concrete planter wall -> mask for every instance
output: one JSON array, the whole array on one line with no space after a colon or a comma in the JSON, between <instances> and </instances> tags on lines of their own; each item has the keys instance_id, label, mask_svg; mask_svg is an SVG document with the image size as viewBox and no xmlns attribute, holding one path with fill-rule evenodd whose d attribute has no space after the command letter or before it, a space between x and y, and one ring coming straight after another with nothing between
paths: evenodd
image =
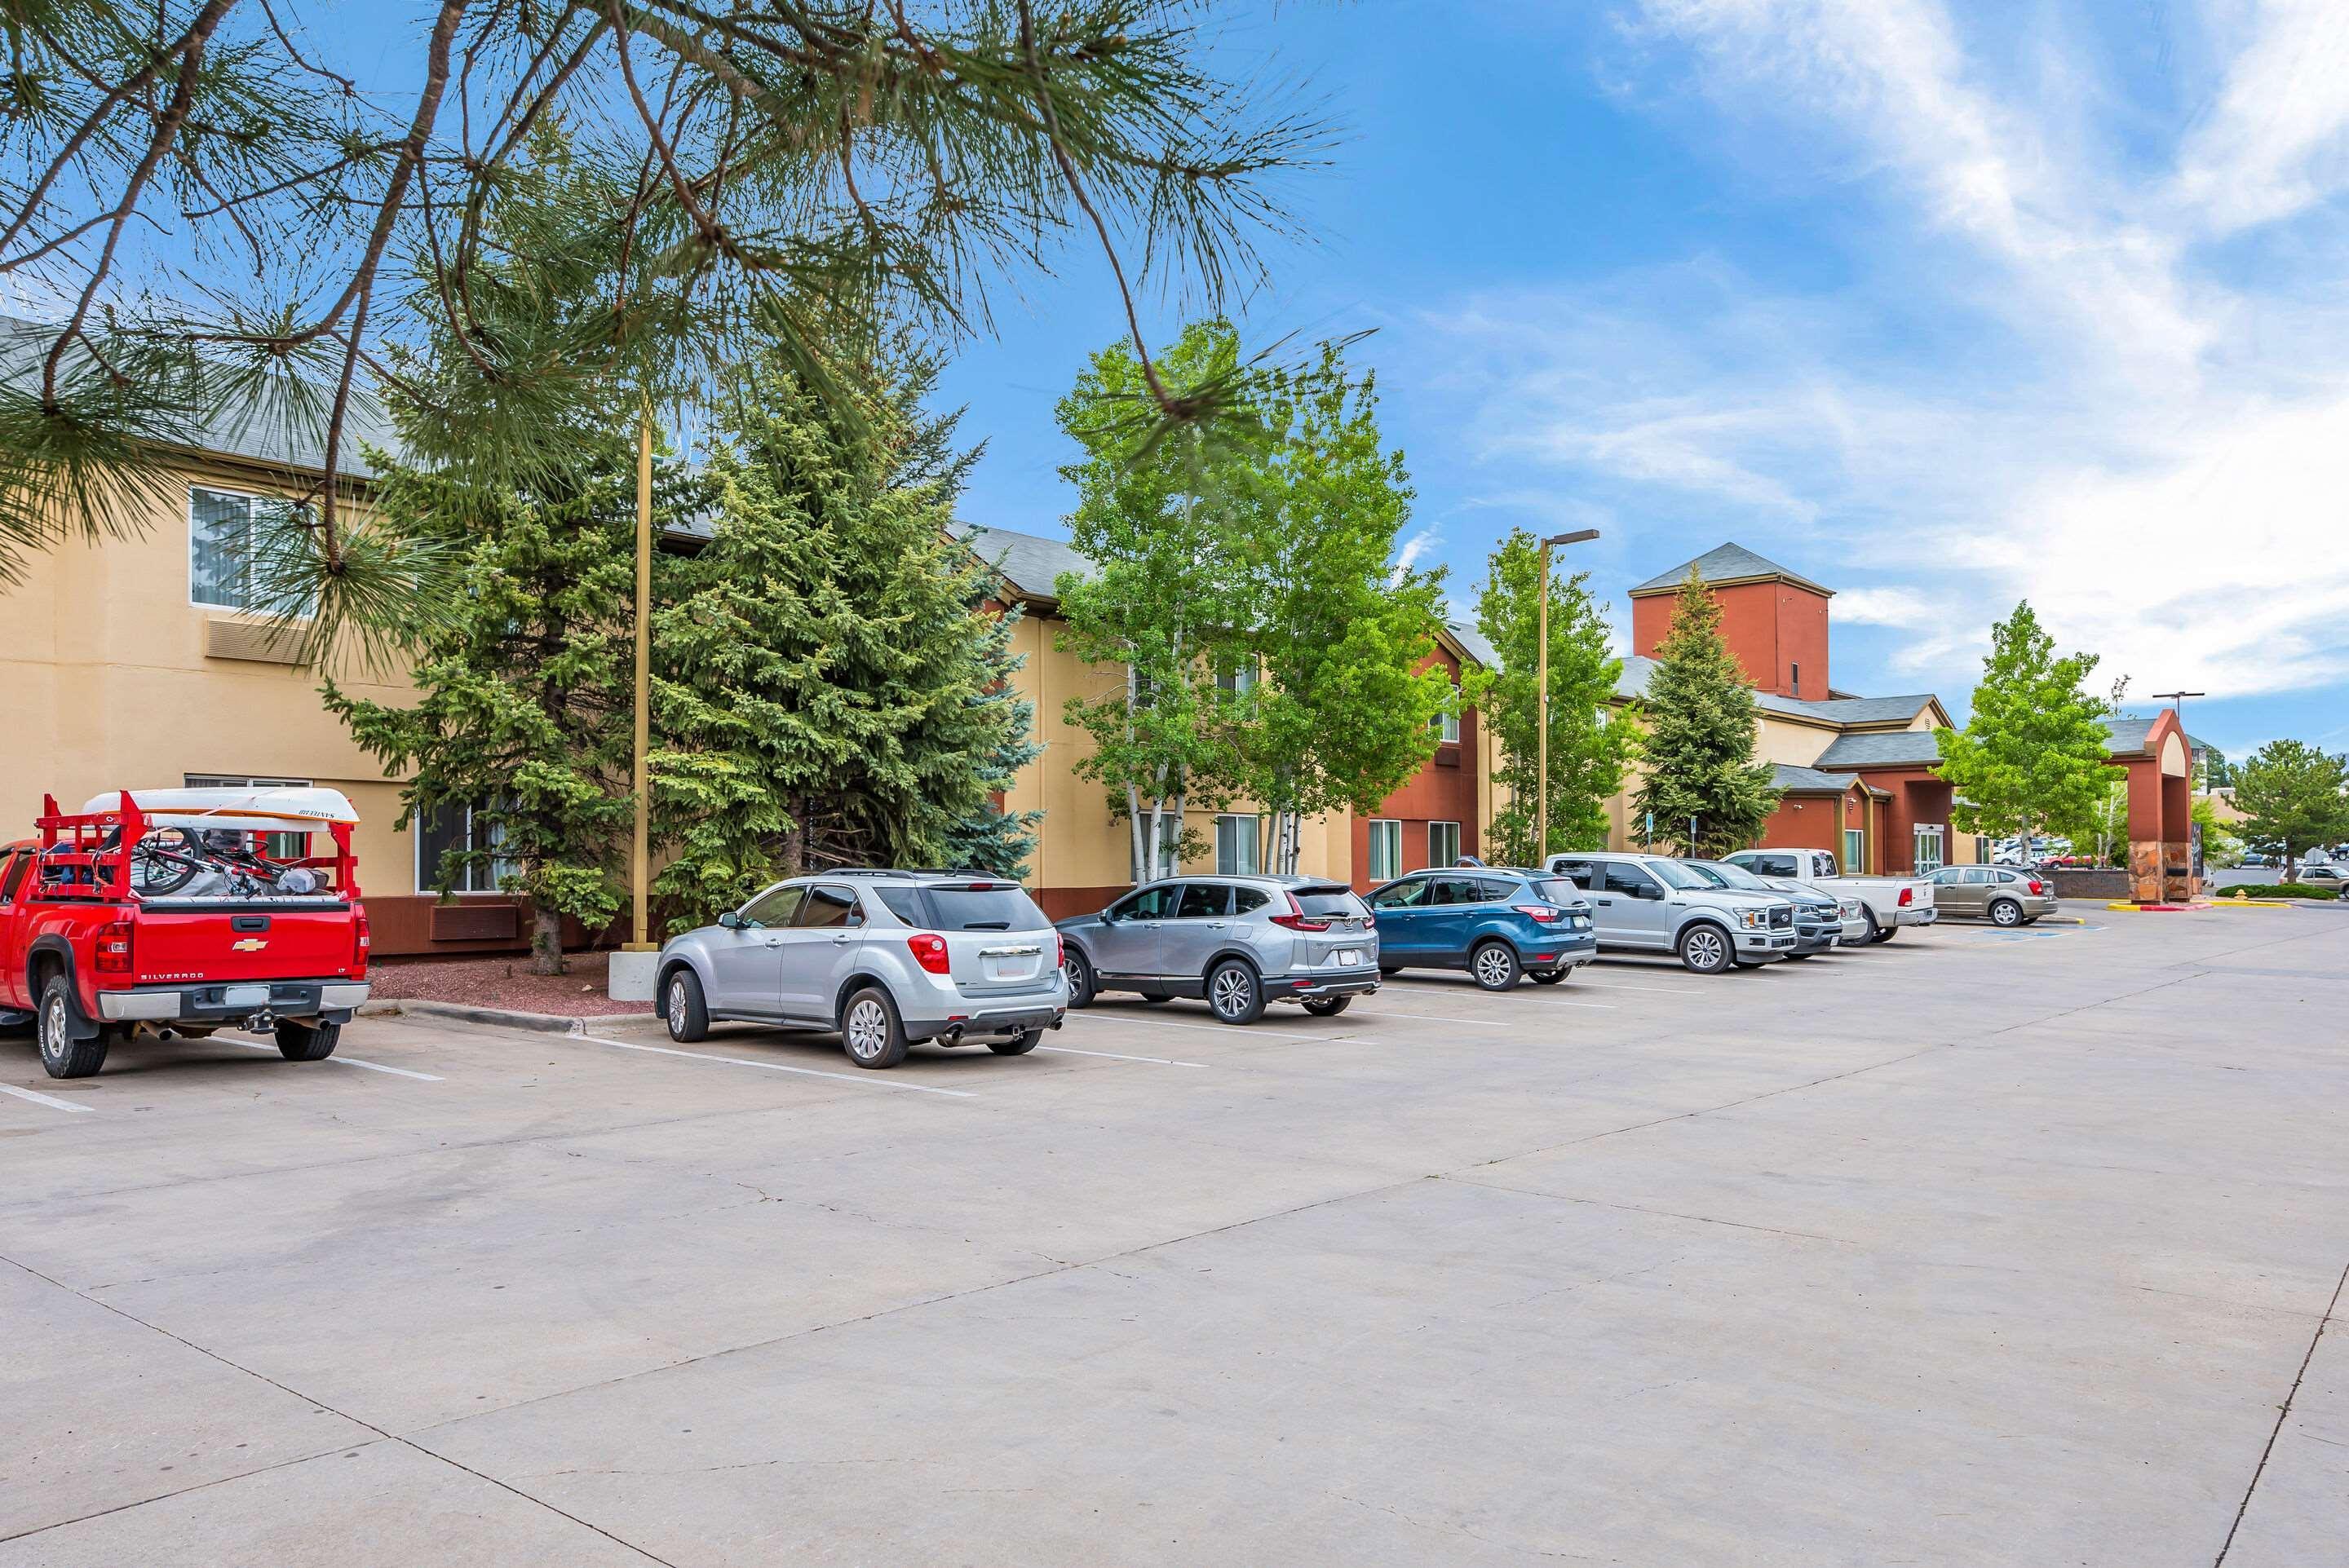
<instances>
[{"instance_id":1,"label":"concrete planter wall","mask_svg":"<svg viewBox=\"0 0 2349 1568\"><path fill-rule=\"evenodd\" d=\"M2132 879L2129 872L2118 869L2059 869L2052 872L2053 885L2057 897L2109 902L2129 899L2132 895Z\"/></svg>"}]
</instances>

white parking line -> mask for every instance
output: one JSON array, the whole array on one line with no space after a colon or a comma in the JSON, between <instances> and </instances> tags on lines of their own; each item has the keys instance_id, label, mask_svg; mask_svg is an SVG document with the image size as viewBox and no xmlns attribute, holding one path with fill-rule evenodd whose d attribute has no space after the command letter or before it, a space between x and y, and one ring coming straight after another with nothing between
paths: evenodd
<instances>
[{"instance_id":1,"label":"white parking line","mask_svg":"<svg viewBox=\"0 0 2349 1568\"><path fill-rule=\"evenodd\" d=\"M1661 987L1609 984L1586 981L1578 983L1578 989L1635 991L1672 995L1696 995L1703 993L1689 986Z\"/></svg>"},{"instance_id":2,"label":"white parking line","mask_svg":"<svg viewBox=\"0 0 2349 1568\"><path fill-rule=\"evenodd\" d=\"M1208 1065L1165 1058L1088 1050L1072 1047L1039 1045L1036 1049L1066 1054L1076 1054L1118 1060L1190 1068L1204 1068Z\"/></svg>"},{"instance_id":3,"label":"white parking line","mask_svg":"<svg viewBox=\"0 0 2349 1568\"><path fill-rule=\"evenodd\" d=\"M1236 1026L1220 1025L1199 1025L1152 1017L1140 1016L1131 1013L1121 1012L1102 1016L1113 1016L1121 1021L1162 1027L1173 1027L1216 1033L1237 1038L1241 1037L1233 1034ZM1317 1033L1311 1037L1330 1037Z\"/></svg>"},{"instance_id":4,"label":"white parking line","mask_svg":"<svg viewBox=\"0 0 2349 1568\"><path fill-rule=\"evenodd\" d=\"M1516 1026L1513 1021L1488 1019L1472 1019L1446 1016L1430 1015L1381 1008L1374 1012L1366 1012L1361 1021L1381 1017L1392 1017L1443 1021L1483 1026Z\"/></svg>"},{"instance_id":5,"label":"white parking line","mask_svg":"<svg viewBox=\"0 0 2349 1568\"><path fill-rule=\"evenodd\" d=\"M876 1088L901 1089L958 1098L979 1098L974 1092L951 1089L865 1072L855 1075L795 1067L778 1063L677 1049L581 1034L568 1037L629 1050L741 1066L765 1070L829 1078Z\"/></svg>"},{"instance_id":6,"label":"white parking line","mask_svg":"<svg viewBox=\"0 0 2349 1568\"><path fill-rule=\"evenodd\" d=\"M4 1093L59 1110L77 1113L87 1113L95 1109L91 1106L75 1103L55 1097L31 1090L0 1083L0 1093Z\"/></svg>"},{"instance_id":7,"label":"white parking line","mask_svg":"<svg viewBox=\"0 0 2349 1568\"><path fill-rule=\"evenodd\" d=\"M437 1076L339 1055L325 1058L327 1062L429 1082L446 1081ZM254 1050L275 1052L278 1048L273 1044L239 1040L223 1040L215 1042Z\"/></svg>"}]
</instances>

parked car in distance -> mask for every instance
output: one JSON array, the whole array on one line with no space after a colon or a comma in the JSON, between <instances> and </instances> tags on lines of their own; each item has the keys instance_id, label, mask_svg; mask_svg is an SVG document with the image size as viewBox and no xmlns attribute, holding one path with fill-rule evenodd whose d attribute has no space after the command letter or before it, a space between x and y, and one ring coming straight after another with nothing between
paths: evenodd
<instances>
[{"instance_id":1,"label":"parked car in distance","mask_svg":"<svg viewBox=\"0 0 2349 1568\"><path fill-rule=\"evenodd\" d=\"M2339 889L2349 884L2349 868L2335 861L2304 862L2299 869L2295 880L2303 885Z\"/></svg>"},{"instance_id":2,"label":"parked car in distance","mask_svg":"<svg viewBox=\"0 0 2349 1568\"><path fill-rule=\"evenodd\" d=\"M1795 946L1795 905L1785 896L1725 889L1670 857L1631 852L1596 851L1551 856L1547 869L1581 887L1593 908L1594 926L1600 949L1675 955L1692 972L1709 975L1789 957Z\"/></svg>"},{"instance_id":3,"label":"parked car in distance","mask_svg":"<svg viewBox=\"0 0 2349 1568\"><path fill-rule=\"evenodd\" d=\"M1857 896L1863 903L1872 942L1890 941L1900 927L1930 924L1936 920L1934 886L1928 878L1842 875L1835 855L1826 851L1801 848L1741 851L1723 857L1724 862L1738 865L1758 875L1786 877L1805 882L1839 897Z\"/></svg>"},{"instance_id":4,"label":"parked car in distance","mask_svg":"<svg viewBox=\"0 0 2349 1568\"><path fill-rule=\"evenodd\" d=\"M1842 939L1845 902L1786 879L1777 879L1778 886L1737 866L1713 861L1684 860L1681 863L1728 889L1778 894L1795 903L1796 943L1788 958L1804 960L1837 946ZM1859 923L1860 935L1865 936L1864 919Z\"/></svg>"},{"instance_id":5,"label":"parked car in distance","mask_svg":"<svg viewBox=\"0 0 2349 1568\"><path fill-rule=\"evenodd\" d=\"M703 1039L712 1020L730 1019L840 1032L843 1050L860 1068L893 1068L921 1040L956 1046L984 1039L997 1055L1025 1055L1061 1023L1068 1002L1057 932L1020 885L975 872L852 869L786 880L771 887L717 922L668 939L657 961L656 992L670 1037L682 1043Z\"/></svg>"},{"instance_id":6,"label":"parked car in distance","mask_svg":"<svg viewBox=\"0 0 2349 1568\"><path fill-rule=\"evenodd\" d=\"M1371 892L1368 903L1378 923L1380 969L1388 975L1406 967L1464 969L1484 990L1507 991L1525 975L1540 984L1556 984L1598 955L1590 906L1572 882L1539 872L1481 866L1474 869L1434 869L1408 874Z\"/></svg>"},{"instance_id":7,"label":"parked car in distance","mask_svg":"<svg viewBox=\"0 0 2349 1568\"><path fill-rule=\"evenodd\" d=\"M1363 902L1343 884L1301 876L1195 876L1167 879L1138 888L1096 913L1059 922L1071 1006L1083 1006L1103 991L1131 992L1154 1003L1175 997L1204 998L1219 1021L1238 1026L1255 1022L1269 1002L1298 1003L1317 1016L1334 1016L1380 984L1380 934Z\"/></svg>"},{"instance_id":8,"label":"parked car in distance","mask_svg":"<svg viewBox=\"0 0 2349 1568\"><path fill-rule=\"evenodd\" d=\"M1942 867L1932 877L1937 912L1953 917L1982 918L2005 928L2028 925L2057 911L2058 903L2051 883L2033 872L1991 866Z\"/></svg>"}]
</instances>

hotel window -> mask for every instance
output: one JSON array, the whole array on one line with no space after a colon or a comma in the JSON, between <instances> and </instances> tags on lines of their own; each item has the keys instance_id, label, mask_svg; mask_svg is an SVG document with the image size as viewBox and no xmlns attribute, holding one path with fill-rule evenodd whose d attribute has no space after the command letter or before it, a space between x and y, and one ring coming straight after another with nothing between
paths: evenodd
<instances>
[{"instance_id":1,"label":"hotel window","mask_svg":"<svg viewBox=\"0 0 2349 1568\"><path fill-rule=\"evenodd\" d=\"M257 789L309 788L314 780L304 779L183 774L185 787L191 789ZM263 852L274 859L282 861L305 857L307 852L307 834L271 833L264 835Z\"/></svg>"},{"instance_id":2,"label":"hotel window","mask_svg":"<svg viewBox=\"0 0 2349 1568\"><path fill-rule=\"evenodd\" d=\"M1461 857L1461 830L1459 822L1432 821L1429 825L1429 852L1428 864L1432 867L1449 867L1456 864Z\"/></svg>"},{"instance_id":3,"label":"hotel window","mask_svg":"<svg viewBox=\"0 0 2349 1568\"><path fill-rule=\"evenodd\" d=\"M444 805L429 818L419 813L413 822L416 841L415 885L419 892L439 892L445 857L454 851L493 851L504 838L503 826L481 819L474 803ZM517 870L512 861L493 857L448 868L450 892L494 892L500 891L500 880Z\"/></svg>"},{"instance_id":4,"label":"hotel window","mask_svg":"<svg viewBox=\"0 0 2349 1568\"><path fill-rule=\"evenodd\" d=\"M285 516L294 509L283 500L191 487L190 493L190 597L192 603L202 607L262 613L276 607L264 602L254 563L256 521Z\"/></svg>"},{"instance_id":5,"label":"hotel window","mask_svg":"<svg viewBox=\"0 0 2349 1568\"><path fill-rule=\"evenodd\" d=\"M1401 874L1401 821L1394 820L1373 820L1367 822L1368 834L1369 876L1372 882L1385 882Z\"/></svg>"},{"instance_id":6,"label":"hotel window","mask_svg":"<svg viewBox=\"0 0 2349 1568\"><path fill-rule=\"evenodd\" d=\"M1844 851L1842 871L1850 874L1867 874L1868 871L1865 861L1865 835L1863 830L1847 829L1844 832Z\"/></svg>"},{"instance_id":7,"label":"hotel window","mask_svg":"<svg viewBox=\"0 0 2349 1568\"><path fill-rule=\"evenodd\" d=\"M1259 872L1260 816L1245 814L1222 814L1216 819L1216 872L1221 875L1254 875Z\"/></svg>"},{"instance_id":8,"label":"hotel window","mask_svg":"<svg viewBox=\"0 0 2349 1568\"><path fill-rule=\"evenodd\" d=\"M1940 869L1945 862L1943 845L1945 830L1941 825L1918 825L1913 830L1914 860L1913 874L1924 875Z\"/></svg>"},{"instance_id":9,"label":"hotel window","mask_svg":"<svg viewBox=\"0 0 2349 1568\"><path fill-rule=\"evenodd\" d=\"M1254 688L1257 683L1257 675L1253 667L1244 666L1218 673L1216 685L1224 693L1236 696L1244 695Z\"/></svg>"},{"instance_id":10,"label":"hotel window","mask_svg":"<svg viewBox=\"0 0 2349 1568\"><path fill-rule=\"evenodd\" d=\"M1454 705L1450 709L1437 716L1433 723L1441 743L1457 745L1461 738L1461 722L1458 706L1460 694L1456 684L1453 689Z\"/></svg>"},{"instance_id":11,"label":"hotel window","mask_svg":"<svg viewBox=\"0 0 2349 1568\"><path fill-rule=\"evenodd\" d=\"M1790 664L1790 694L1796 698L1800 698L1800 666L1798 662Z\"/></svg>"}]
</instances>

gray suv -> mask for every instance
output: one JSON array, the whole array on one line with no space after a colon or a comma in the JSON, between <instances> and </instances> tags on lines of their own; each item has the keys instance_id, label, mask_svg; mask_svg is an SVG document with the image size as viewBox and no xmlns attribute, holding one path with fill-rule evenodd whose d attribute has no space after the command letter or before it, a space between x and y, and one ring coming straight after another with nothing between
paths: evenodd
<instances>
[{"instance_id":1,"label":"gray suv","mask_svg":"<svg viewBox=\"0 0 2349 1568\"><path fill-rule=\"evenodd\" d=\"M979 872L849 870L786 880L711 924L669 939L659 955L655 991L671 1037L682 1043L702 1039L713 1019L743 1020L840 1032L846 1054L862 1068L886 1068L902 1062L911 1044L930 1039L951 1047L984 1039L998 1055L1032 1051L1045 1029L1060 1027L1068 1001L1056 931L1020 885Z\"/></svg>"},{"instance_id":2,"label":"gray suv","mask_svg":"<svg viewBox=\"0 0 2349 1568\"><path fill-rule=\"evenodd\" d=\"M1676 955L1690 971L1709 975L1790 957L1796 946L1795 906L1785 895L1726 889L1670 857L1642 853L1595 852L1551 856L1547 869L1580 885L1591 904L1600 950Z\"/></svg>"},{"instance_id":3,"label":"gray suv","mask_svg":"<svg viewBox=\"0 0 2349 1568\"><path fill-rule=\"evenodd\" d=\"M1379 988L1379 938L1368 907L1345 885L1301 876L1200 876L1164 880L1138 888L1095 914L1059 922L1071 1006L1082 1006L1102 991L1131 991L1154 1003L1178 996L1206 999L1219 1021L1237 1025L1253 1023L1270 1002L1295 1002L1323 1017L1343 1012L1353 995Z\"/></svg>"}]
</instances>

